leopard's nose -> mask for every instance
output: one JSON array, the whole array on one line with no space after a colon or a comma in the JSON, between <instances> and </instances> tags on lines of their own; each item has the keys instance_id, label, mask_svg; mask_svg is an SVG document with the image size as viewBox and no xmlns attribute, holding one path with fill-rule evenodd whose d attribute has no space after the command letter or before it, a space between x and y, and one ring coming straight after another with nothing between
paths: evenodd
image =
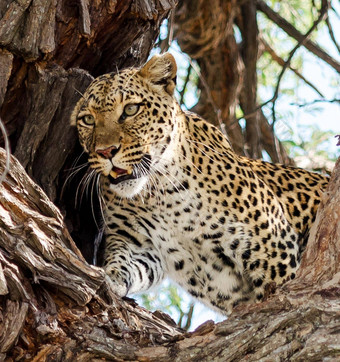
<instances>
[{"instance_id":1,"label":"leopard's nose","mask_svg":"<svg viewBox=\"0 0 340 362\"><path fill-rule=\"evenodd\" d=\"M103 157L107 159L113 158L116 153L118 152L118 148L115 146L110 146L110 147L103 149L96 149L96 152Z\"/></svg>"}]
</instances>

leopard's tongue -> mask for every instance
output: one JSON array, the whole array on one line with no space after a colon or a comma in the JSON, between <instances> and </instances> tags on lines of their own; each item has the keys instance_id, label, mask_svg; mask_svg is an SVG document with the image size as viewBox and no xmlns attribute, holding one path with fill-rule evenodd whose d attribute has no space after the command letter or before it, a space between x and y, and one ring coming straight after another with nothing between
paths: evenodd
<instances>
[{"instance_id":1,"label":"leopard's tongue","mask_svg":"<svg viewBox=\"0 0 340 362\"><path fill-rule=\"evenodd\" d=\"M123 169L113 166L111 172L110 170L110 175L115 179L120 176L128 174L131 174L132 172L133 171L129 172L128 170Z\"/></svg>"}]
</instances>

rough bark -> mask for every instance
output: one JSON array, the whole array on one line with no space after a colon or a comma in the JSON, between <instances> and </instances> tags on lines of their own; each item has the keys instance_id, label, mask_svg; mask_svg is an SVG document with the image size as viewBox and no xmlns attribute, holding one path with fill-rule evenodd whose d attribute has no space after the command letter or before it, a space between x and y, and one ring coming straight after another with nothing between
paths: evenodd
<instances>
[{"instance_id":1,"label":"rough bark","mask_svg":"<svg viewBox=\"0 0 340 362\"><path fill-rule=\"evenodd\" d=\"M179 331L169 317L159 312L153 314L139 307L131 300L118 299L113 292L111 283L103 270L87 264L72 240L63 222L62 216L43 191L28 176L18 161L12 156L9 175L0 187L0 360L6 357L18 360L44 360L71 361L79 360L90 361L95 358L132 360L140 347L164 342L179 335ZM0 149L0 173L4 172L6 153Z\"/></svg>"},{"instance_id":2,"label":"rough bark","mask_svg":"<svg viewBox=\"0 0 340 362\"><path fill-rule=\"evenodd\" d=\"M58 361L91 361L96 359L124 361L172 361L261 360L265 361L280 360L300 361L335 360L340 359L340 214L338 206L340 201L340 161L338 161L328 190L321 204L301 266L296 279L279 288L262 303L240 306L225 322L215 324L209 320L192 333L182 333L168 316L158 312L152 314L139 307L131 300L121 300L113 293L111 283L101 269L87 264L73 243L62 220L61 214L39 187L29 178L20 164L12 157L9 175L0 187L0 358L9 360ZM4 172L5 152L0 150L0 173Z\"/></svg>"},{"instance_id":3,"label":"rough bark","mask_svg":"<svg viewBox=\"0 0 340 362\"><path fill-rule=\"evenodd\" d=\"M69 117L73 107L94 76L126 67L139 65L145 61L158 35L161 22L175 5L175 0L100 0L96 1L80 0L73 1L41 0L30 0L16 1L8 0L0 2L0 116L6 126L11 145L11 149L30 175L44 190L50 198L62 209L73 237L79 244L86 258L90 260L93 254L92 246L95 235L98 231L91 212L91 204L84 201L79 209L74 207L75 202L74 198L79 182L85 174L80 172L64 189L64 194L60 194L65 181L75 161L82 152L77 142L76 131L69 126Z\"/></svg>"}]
</instances>

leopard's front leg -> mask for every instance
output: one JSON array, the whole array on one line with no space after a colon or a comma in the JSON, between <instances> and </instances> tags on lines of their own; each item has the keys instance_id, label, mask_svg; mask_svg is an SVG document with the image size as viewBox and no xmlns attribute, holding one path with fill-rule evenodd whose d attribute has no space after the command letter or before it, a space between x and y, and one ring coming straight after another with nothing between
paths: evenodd
<instances>
[{"instance_id":1,"label":"leopard's front leg","mask_svg":"<svg viewBox=\"0 0 340 362\"><path fill-rule=\"evenodd\" d=\"M121 296L144 291L161 282L164 277L163 267L162 262L157 250L153 246L151 240L127 230L120 229L115 232L111 232L107 234L107 238L104 259L104 268L107 273L114 283L117 294Z\"/></svg>"}]
</instances>

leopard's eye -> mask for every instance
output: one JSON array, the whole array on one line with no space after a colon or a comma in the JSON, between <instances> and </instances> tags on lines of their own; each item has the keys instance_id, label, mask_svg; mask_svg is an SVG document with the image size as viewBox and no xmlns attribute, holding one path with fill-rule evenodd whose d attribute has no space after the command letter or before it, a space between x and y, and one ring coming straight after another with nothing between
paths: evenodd
<instances>
[{"instance_id":1,"label":"leopard's eye","mask_svg":"<svg viewBox=\"0 0 340 362\"><path fill-rule=\"evenodd\" d=\"M129 104L124 107L124 112L127 116L131 116L135 115L138 111L140 107L140 105L138 104Z\"/></svg>"},{"instance_id":2,"label":"leopard's eye","mask_svg":"<svg viewBox=\"0 0 340 362\"><path fill-rule=\"evenodd\" d=\"M94 125L95 121L94 117L91 115L86 115L84 116L79 118L84 124L90 126Z\"/></svg>"}]
</instances>

